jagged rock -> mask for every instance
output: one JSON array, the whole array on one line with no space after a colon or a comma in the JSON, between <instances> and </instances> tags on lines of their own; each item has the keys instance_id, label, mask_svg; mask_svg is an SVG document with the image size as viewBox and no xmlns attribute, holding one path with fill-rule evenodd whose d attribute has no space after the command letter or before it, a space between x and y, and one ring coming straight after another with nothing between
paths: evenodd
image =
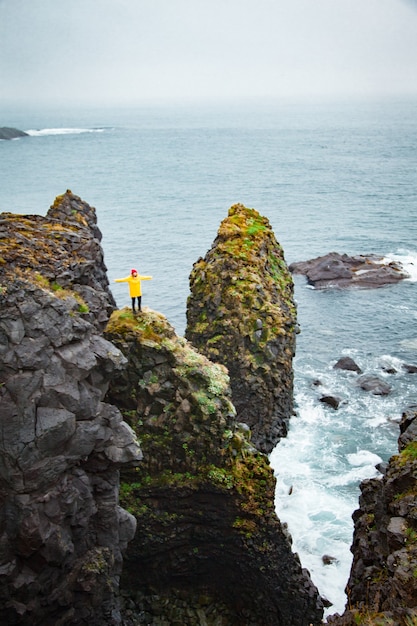
<instances>
[{"instance_id":1,"label":"jagged rock","mask_svg":"<svg viewBox=\"0 0 417 626\"><path fill-rule=\"evenodd\" d=\"M133 471L123 471L122 502L137 518L137 534L128 547L121 585L134 596L138 590L148 598L158 598L151 611L172 617L172 612L164 607L177 606L178 594L194 603L196 595L209 596L216 605L228 607L222 623L276 626L319 624L322 616L322 603L307 571L302 569L297 555L292 553L288 530L278 521L274 508L275 480L267 458L252 445L248 425L236 422L227 371L223 365L211 362L197 351L184 338L179 338L163 316L145 308L141 316L135 317L128 308L113 313L105 335L129 360L128 367L113 377L106 400L121 407L124 415L140 437L144 458L140 466Z\"/></svg>"},{"instance_id":2,"label":"jagged rock","mask_svg":"<svg viewBox=\"0 0 417 626\"><path fill-rule=\"evenodd\" d=\"M337 615L327 619L328 623L340 626L354 626L362 616L366 615L369 624L413 624L417 613L417 580L415 576L417 569L417 447L415 423L417 419L417 412L411 408L403 414L401 426L402 434L399 441L400 454L392 456L383 477L363 481L361 485L360 507L353 515L355 526L352 549L353 561L347 588L348 602L345 613L341 616ZM411 429L412 434L405 435Z\"/></svg>"},{"instance_id":3,"label":"jagged rock","mask_svg":"<svg viewBox=\"0 0 417 626\"><path fill-rule=\"evenodd\" d=\"M99 330L103 329L111 312L116 308L115 302L110 290L101 245L101 234L98 228L95 209L68 190L65 194L57 197L44 218L38 215L15 215L11 213L0 213L0 276L16 274L21 277L30 276L31 281L53 292L61 298L74 298L85 319L96 325ZM52 317L50 333L57 332L53 330L54 320Z\"/></svg>"},{"instance_id":4,"label":"jagged rock","mask_svg":"<svg viewBox=\"0 0 417 626\"><path fill-rule=\"evenodd\" d=\"M414 441L417 441L417 421L415 418L417 409L417 405L412 405L403 412L402 417L400 423L400 436L398 440L399 450L402 451L406 446Z\"/></svg>"},{"instance_id":5,"label":"jagged rock","mask_svg":"<svg viewBox=\"0 0 417 626\"><path fill-rule=\"evenodd\" d=\"M9 127L0 127L0 140L10 140L22 137L25 137L29 135L25 132L15 128Z\"/></svg>"},{"instance_id":6,"label":"jagged rock","mask_svg":"<svg viewBox=\"0 0 417 626\"><path fill-rule=\"evenodd\" d=\"M99 334L107 315L114 307L107 286L103 256L94 226L94 210L68 192L55 203L47 217L1 214L0 219L0 613L3 623L13 626L44 626L89 624L99 626L121 624L121 617L118 605L118 587L122 564L122 553L135 532L135 518L118 505L119 467L139 463L141 455L136 437L116 407L103 402L110 378L127 363L121 352ZM85 288L89 305L99 301L104 307L104 317L81 302L77 291ZM71 216L62 214L62 209L70 206Z\"/></svg>"},{"instance_id":7,"label":"jagged rock","mask_svg":"<svg viewBox=\"0 0 417 626\"><path fill-rule=\"evenodd\" d=\"M253 441L261 451L269 453L281 437L286 435L288 421L293 412L293 383L292 360L295 351L296 309L293 298L293 282L285 262L283 252L276 240L268 220L256 211L238 204L231 207L227 217L221 224L216 239L204 259L199 259L194 265L190 278L190 294L187 305L187 339L210 359L224 364L229 370L233 400L239 420L250 425Z\"/></svg>"},{"instance_id":8,"label":"jagged rock","mask_svg":"<svg viewBox=\"0 0 417 626\"><path fill-rule=\"evenodd\" d=\"M417 373L417 365L407 364L403 364L403 369L408 373L412 374Z\"/></svg>"},{"instance_id":9,"label":"jagged rock","mask_svg":"<svg viewBox=\"0 0 417 626\"><path fill-rule=\"evenodd\" d=\"M370 392L375 395L388 395L391 391L391 386L386 382L379 377L371 374L364 374L357 379L357 385L365 391Z\"/></svg>"},{"instance_id":10,"label":"jagged rock","mask_svg":"<svg viewBox=\"0 0 417 626\"><path fill-rule=\"evenodd\" d=\"M382 257L375 255L360 255L352 256L331 252L326 255L306 261L293 263L288 267L292 273L305 275L309 284L317 288L342 288L351 287L376 288L399 282L409 276L400 263L392 261L388 262Z\"/></svg>"},{"instance_id":11,"label":"jagged rock","mask_svg":"<svg viewBox=\"0 0 417 626\"><path fill-rule=\"evenodd\" d=\"M326 554L322 556L322 561L324 565L330 565L337 562L338 561L337 558Z\"/></svg>"},{"instance_id":12,"label":"jagged rock","mask_svg":"<svg viewBox=\"0 0 417 626\"><path fill-rule=\"evenodd\" d=\"M334 409L337 410L342 400L340 397L329 395L322 395L324 396L320 397L320 402L321 402L330 406Z\"/></svg>"},{"instance_id":13,"label":"jagged rock","mask_svg":"<svg viewBox=\"0 0 417 626\"><path fill-rule=\"evenodd\" d=\"M351 357L342 357L333 365L334 369L340 369L349 371L353 371L358 373L362 373L361 369Z\"/></svg>"}]
</instances>

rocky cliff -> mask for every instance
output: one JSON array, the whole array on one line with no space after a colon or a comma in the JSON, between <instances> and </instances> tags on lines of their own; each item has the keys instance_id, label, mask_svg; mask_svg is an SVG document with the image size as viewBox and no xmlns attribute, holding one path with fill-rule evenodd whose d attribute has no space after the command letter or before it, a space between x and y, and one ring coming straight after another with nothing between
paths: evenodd
<instances>
[{"instance_id":1,"label":"rocky cliff","mask_svg":"<svg viewBox=\"0 0 417 626\"><path fill-rule=\"evenodd\" d=\"M141 455L136 438L117 408L103 401L111 376L125 365L125 357L99 332L115 305L108 286L94 210L69 191L57 199L45 218L39 216L0 214L0 612L2 624L26 626L69 624L111 625L122 623L118 603L118 586L122 565L122 552L135 532L135 518L119 506L119 467L139 462Z\"/></svg>"},{"instance_id":2,"label":"rocky cliff","mask_svg":"<svg viewBox=\"0 0 417 626\"><path fill-rule=\"evenodd\" d=\"M354 514L353 562L346 590L348 599L346 610L343 616L333 616L328 622L340 626L353 626L358 624L388 626L411 626L417 623L417 444L417 406L404 412L400 426L399 453L391 458L382 477L363 481L361 485L360 507Z\"/></svg>"},{"instance_id":3,"label":"rocky cliff","mask_svg":"<svg viewBox=\"0 0 417 626\"><path fill-rule=\"evenodd\" d=\"M282 249L277 242L268 220L256 211L237 204L230 208L227 218L221 223L216 239L204 258L195 263L190 278L190 295L187 305L187 321L186 338L212 361L223 363L229 370L233 400L239 420L250 425L253 441L261 451L269 453L281 437L286 435L288 421L293 411L293 378L292 361L295 350L296 312L293 296L293 283L285 261Z\"/></svg>"},{"instance_id":4,"label":"rocky cliff","mask_svg":"<svg viewBox=\"0 0 417 626\"><path fill-rule=\"evenodd\" d=\"M128 308L113 313L105 335L128 359L128 368L114 374L106 399L121 408L124 416L140 437L144 460L136 469L122 473L122 502L137 519L137 532L127 551L122 587L134 598L141 592L138 607L150 614L140 623L219 624L281 626L319 624L322 616L322 603L308 573L302 569L297 555L293 555L287 529L280 524L274 510L275 480L267 458L251 444L248 426L236 422L227 371L222 365L211 362L175 333L164 317L147 309L136 318ZM187 613L179 610L178 599L187 602ZM152 613L156 603L159 618L153 622Z\"/></svg>"}]
</instances>

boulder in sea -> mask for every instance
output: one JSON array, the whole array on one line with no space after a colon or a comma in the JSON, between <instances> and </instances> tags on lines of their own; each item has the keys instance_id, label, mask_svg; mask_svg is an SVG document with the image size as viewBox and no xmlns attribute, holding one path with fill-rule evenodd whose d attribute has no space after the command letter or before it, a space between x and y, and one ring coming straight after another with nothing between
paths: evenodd
<instances>
[{"instance_id":1,"label":"boulder in sea","mask_svg":"<svg viewBox=\"0 0 417 626\"><path fill-rule=\"evenodd\" d=\"M15 128L9 127L0 127L0 140L10 140L28 136L29 135L25 132Z\"/></svg>"},{"instance_id":2,"label":"boulder in sea","mask_svg":"<svg viewBox=\"0 0 417 626\"><path fill-rule=\"evenodd\" d=\"M353 256L332 252L322 256L306 261L293 263L288 267L292 273L305 275L309 284L317 288L345 288L349 287L366 288L376 288L391 284L394 284L410 276L399 262L388 261L383 257L375 255L359 255Z\"/></svg>"},{"instance_id":3,"label":"boulder in sea","mask_svg":"<svg viewBox=\"0 0 417 626\"><path fill-rule=\"evenodd\" d=\"M342 400L340 397L335 396L327 394L320 397L320 402L328 405L331 407L336 410L338 409Z\"/></svg>"},{"instance_id":4,"label":"boulder in sea","mask_svg":"<svg viewBox=\"0 0 417 626\"><path fill-rule=\"evenodd\" d=\"M334 369L340 369L349 371L353 371L358 373L362 373L361 369L351 357L345 356L347 357L342 357L333 365Z\"/></svg>"},{"instance_id":5,"label":"boulder in sea","mask_svg":"<svg viewBox=\"0 0 417 626\"><path fill-rule=\"evenodd\" d=\"M211 360L224 364L229 371L233 402L237 411L238 420L248 424L252 432L252 441L261 451L269 453L281 437L286 435L288 422L293 412L293 378L292 361L295 350L296 324L296 308L293 297L293 282L285 261L283 251L276 239L268 220L255 210L237 203L229 209L228 215L221 223L217 236L206 256L195 263L190 278L190 294L187 304L187 320L186 337L196 348Z\"/></svg>"},{"instance_id":6,"label":"boulder in sea","mask_svg":"<svg viewBox=\"0 0 417 626\"><path fill-rule=\"evenodd\" d=\"M375 375L369 374L364 374L357 379L357 385L365 391L372 393L374 395L388 395L391 391L391 386L385 381L379 377Z\"/></svg>"}]
</instances>

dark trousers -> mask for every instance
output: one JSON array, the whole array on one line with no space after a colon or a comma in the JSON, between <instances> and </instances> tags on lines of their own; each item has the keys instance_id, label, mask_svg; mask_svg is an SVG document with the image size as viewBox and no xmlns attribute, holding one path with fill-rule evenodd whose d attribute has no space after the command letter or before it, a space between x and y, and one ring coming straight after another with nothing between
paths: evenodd
<instances>
[{"instance_id":1,"label":"dark trousers","mask_svg":"<svg viewBox=\"0 0 417 626\"><path fill-rule=\"evenodd\" d=\"M135 301L137 298L138 310L139 311L141 311L141 296L140 296L136 298L134 296L132 299L132 309L135 313Z\"/></svg>"}]
</instances>

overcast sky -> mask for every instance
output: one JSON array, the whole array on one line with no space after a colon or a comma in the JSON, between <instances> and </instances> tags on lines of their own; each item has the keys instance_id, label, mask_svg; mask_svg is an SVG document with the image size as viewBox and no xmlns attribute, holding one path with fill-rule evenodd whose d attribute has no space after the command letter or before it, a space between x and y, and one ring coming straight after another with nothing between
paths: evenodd
<instances>
[{"instance_id":1,"label":"overcast sky","mask_svg":"<svg viewBox=\"0 0 417 626\"><path fill-rule=\"evenodd\" d=\"M3 102L63 100L136 103L160 100L223 100L229 98L339 96L368 96L417 94L417 0L0 0L0 97Z\"/></svg>"}]
</instances>

